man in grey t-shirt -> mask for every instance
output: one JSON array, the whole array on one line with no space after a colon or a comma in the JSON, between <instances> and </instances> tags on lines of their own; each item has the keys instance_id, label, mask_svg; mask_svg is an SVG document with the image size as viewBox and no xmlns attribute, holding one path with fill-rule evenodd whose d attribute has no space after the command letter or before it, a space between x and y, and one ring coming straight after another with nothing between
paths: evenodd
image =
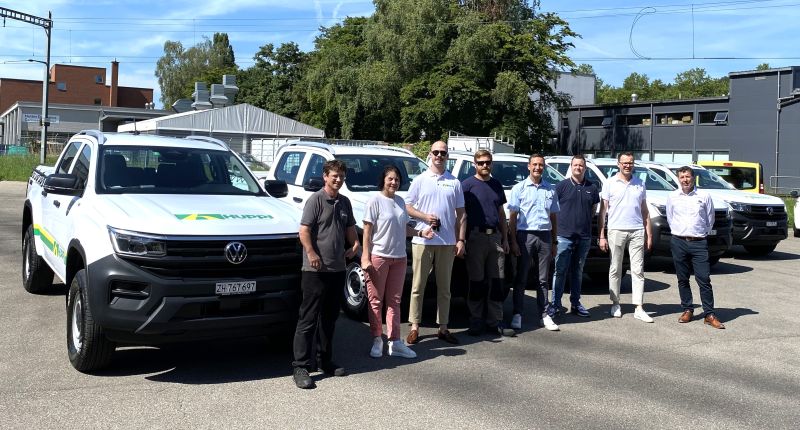
<instances>
[{"instance_id":1,"label":"man in grey t-shirt","mask_svg":"<svg viewBox=\"0 0 800 430\"><path fill-rule=\"evenodd\" d=\"M346 169L342 161L332 160L325 163L323 167L324 188L313 194L307 201L302 214L299 235L304 251L301 283L302 299L294 341L294 382L300 388L314 388L315 384L309 375L313 361L312 357L313 345L317 344L321 363L320 367L325 373L337 376L345 376L345 369L332 362L332 342L336 320L339 313L339 295L344 284L346 258L352 258L358 251L359 245L352 208L348 198L338 193L344 182Z\"/></svg>"}]
</instances>

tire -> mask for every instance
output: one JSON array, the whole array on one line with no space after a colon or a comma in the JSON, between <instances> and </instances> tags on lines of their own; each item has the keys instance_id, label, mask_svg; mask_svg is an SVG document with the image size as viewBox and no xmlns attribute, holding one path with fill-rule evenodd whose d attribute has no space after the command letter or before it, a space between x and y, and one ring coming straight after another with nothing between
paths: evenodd
<instances>
[{"instance_id":1,"label":"tire","mask_svg":"<svg viewBox=\"0 0 800 430\"><path fill-rule=\"evenodd\" d=\"M715 265L720 261L721 257L721 256L722 255L718 256L709 257L709 265L713 267Z\"/></svg>"},{"instance_id":2,"label":"tire","mask_svg":"<svg viewBox=\"0 0 800 430\"><path fill-rule=\"evenodd\" d=\"M86 373L102 369L108 365L115 349L115 344L106 338L103 328L94 321L92 310L88 298L88 288L85 270L80 270L76 274L70 286L67 298L67 346L69 359L74 368L81 372Z\"/></svg>"},{"instance_id":3,"label":"tire","mask_svg":"<svg viewBox=\"0 0 800 430\"><path fill-rule=\"evenodd\" d=\"M344 300L343 301L343 308L346 314L350 317L357 320L366 320L368 299L367 294L366 278L364 273L359 264L354 261L348 264L346 271L345 285L343 287Z\"/></svg>"},{"instance_id":4,"label":"tire","mask_svg":"<svg viewBox=\"0 0 800 430\"><path fill-rule=\"evenodd\" d=\"M796 228L794 230L794 237L800 237L800 229Z\"/></svg>"},{"instance_id":5,"label":"tire","mask_svg":"<svg viewBox=\"0 0 800 430\"><path fill-rule=\"evenodd\" d=\"M744 245L745 250L749 253L754 256L765 256L771 253L777 246L777 244L773 244L771 245Z\"/></svg>"},{"instance_id":6,"label":"tire","mask_svg":"<svg viewBox=\"0 0 800 430\"><path fill-rule=\"evenodd\" d=\"M30 293L37 294L45 293L53 288L53 282L54 274L43 258L36 253L33 227L31 224L26 231L23 241L23 251L22 277L24 289Z\"/></svg>"}]
</instances>

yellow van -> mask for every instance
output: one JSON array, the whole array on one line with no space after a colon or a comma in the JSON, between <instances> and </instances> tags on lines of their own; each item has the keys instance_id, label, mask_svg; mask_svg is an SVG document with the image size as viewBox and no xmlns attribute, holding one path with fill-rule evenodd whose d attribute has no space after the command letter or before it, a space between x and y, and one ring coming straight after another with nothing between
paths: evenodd
<instances>
[{"instance_id":1,"label":"yellow van","mask_svg":"<svg viewBox=\"0 0 800 430\"><path fill-rule=\"evenodd\" d=\"M764 194L763 171L762 163L737 161L718 161L698 161L698 164L713 172L728 182L739 190L756 193Z\"/></svg>"}]
</instances>

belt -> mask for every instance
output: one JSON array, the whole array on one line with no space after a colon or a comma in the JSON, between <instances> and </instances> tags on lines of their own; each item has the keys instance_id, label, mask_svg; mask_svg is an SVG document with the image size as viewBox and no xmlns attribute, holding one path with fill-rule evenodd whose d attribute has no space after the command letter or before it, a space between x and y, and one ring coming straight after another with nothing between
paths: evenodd
<instances>
[{"instance_id":1,"label":"belt","mask_svg":"<svg viewBox=\"0 0 800 430\"><path fill-rule=\"evenodd\" d=\"M683 236L679 236L673 235L673 237L686 241L699 241L706 240L706 238L704 237L695 237Z\"/></svg>"},{"instance_id":2,"label":"belt","mask_svg":"<svg viewBox=\"0 0 800 430\"><path fill-rule=\"evenodd\" d=\"M487 228L483 227L474 227L473 230L481 233L490 234L488 235L493 234L500 231L497 227L491 227Z\"/></svg>"}]
</instances>

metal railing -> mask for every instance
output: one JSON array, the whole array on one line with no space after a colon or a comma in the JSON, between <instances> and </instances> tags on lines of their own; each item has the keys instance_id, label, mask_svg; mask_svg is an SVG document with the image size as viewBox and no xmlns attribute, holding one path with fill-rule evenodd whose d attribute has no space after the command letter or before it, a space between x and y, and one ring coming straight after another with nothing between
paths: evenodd
<instances>
[{"instance_id":1,"label":"metal railing","mask_svg":"<svg viewBox=\"0 0 800 430\"><path fill-rule=\"evenodd\" d=\"M769 189L772 194L785 195L789 195L794 190L800 191L800 176L774 175L769 177ZM779 182L782 184L779 186Z\"/></svg>"}]
</instances>

